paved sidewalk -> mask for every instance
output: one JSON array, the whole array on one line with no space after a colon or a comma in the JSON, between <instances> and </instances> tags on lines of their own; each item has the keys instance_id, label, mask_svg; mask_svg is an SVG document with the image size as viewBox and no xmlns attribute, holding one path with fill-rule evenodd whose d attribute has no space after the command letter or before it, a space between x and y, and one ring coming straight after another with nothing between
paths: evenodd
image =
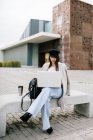
<instances>
[{"instance_id":1,"label":"paved sidewalk","mask_svg":"<svg viewBox=\"0 0 93 140\"><path fill-rule=\"evenodd\" d=\"M36 119L30 119L28 123L23 123L20 119L19 117L23 114L19 113L13 114L8 114L7 119L7 129L6 136L2 138L0 138L0 140L43 140L47 139L54 140L56 139L61 140L93 140L93 119L87 118L78 114L77 114L73 112L73 108L74 107L70 106L68 111L63 115L60 110L56 109L57 110L52 110L52 116L50 117L50 121L54 129L54 132L50 135L49 135L44 132L42 132L41 126L41 122L40 113Z\"/></svg>"},{"instance_id":2,"label":"paved sidewalk","mask_svg":"<svg viewBox=\"0 0 93 140\"><path fill-rule=\"evenodd\" d=\"M44 132L42 132L41 121L40 113L36 118L37 119L30 119L28 123L23 123L20 119L20 115L21 117L22 113L8 114L7 117L7 127L6 136L1 138L0 139L1 140L43 140L47 139L54 140L56 139L61 140L93 140L93 118L87 118L73 112L73 106L69 105L68 104L64 113L60 111L60 108L59 108L52 110L52 114L50 118L51 123L54 129L54 130L53 134L49 135ZM27 91L27 89L29 81L33 78L32 72L35 72L39 69L33 69L26 68L28 69L22 68L15 68L17 69L8 68L2 69L4 68L0 68L0 95L5 94L14 94L12 93L18 94L18 88L17 90L18 85L23 85L24 87L24 95ZM70 78L71 82L71 88L76 89L83 91L87 91L89 94L93 94L93 71L68 71L69 73Z\"/></svg>"}]
</instances>

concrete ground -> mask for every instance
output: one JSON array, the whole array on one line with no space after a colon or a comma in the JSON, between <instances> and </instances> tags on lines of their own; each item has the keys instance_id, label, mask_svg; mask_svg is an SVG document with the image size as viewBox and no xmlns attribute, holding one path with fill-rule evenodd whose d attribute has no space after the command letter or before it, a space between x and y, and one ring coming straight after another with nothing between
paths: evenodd
<instances>
[{"instance_id":1,"label":"concrete ground","mask_svg":"<svg viewBox=\"0 0 93 140\"><path fill-rule=\"evenodd\" d=\"M22 114L23 113L8 114L7 117L7 123L6 136L1 138L0 139L1 140L41 140L48 139L53 140L57 139L60 140L93 140L93 118L87 118L73 112L73 106L70 105L66 106L66 108L65 113L61 112L60 108L54 109L52 109L52 114L50 118L51 125L53 126L54 130L54 132L50 135L49 135L44 132L42 132L41 121L40 113L35 119L30 119L28 123L27 124L23 123L20 119L20 117ZM36 75L33 76L32 73L33 72L35 73L39 69L35 68L0 68L0 95L5 94L18 94L18 87L19 85L23 85L24 87L24 94L28 91L28 87L29 81ZM71 84L71 89L75 89L86 92L90 94L93 94L93 71L85 71L73 70L69 70L68 73L70 78Z\"/></svg>"}]
</instances>

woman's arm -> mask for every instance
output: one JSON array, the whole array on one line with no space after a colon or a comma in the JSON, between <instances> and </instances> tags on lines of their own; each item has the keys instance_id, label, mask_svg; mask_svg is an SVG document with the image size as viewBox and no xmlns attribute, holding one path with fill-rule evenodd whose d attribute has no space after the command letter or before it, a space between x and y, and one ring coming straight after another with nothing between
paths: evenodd
<instances>
[{"instance_id":1,"label":"woman's arm","mask_svg":"<svg viewBox=\"0 0 93 140\"><path fill-rule=\"evenodd\" d=\"M45 63L44 63L41 69L42 70L46 69L45 68Z\"/></svg>"},{"instance_id":2,"label":"woman's arm","mask_svg":"<svg viewBox=\"0 0 93 140\"><path fill-rule=\"evenodd\" d=\"M44 63L44 64L41 69L43 71L47 71L48 69L49 63Z\"/></svg>"}]
</instances>

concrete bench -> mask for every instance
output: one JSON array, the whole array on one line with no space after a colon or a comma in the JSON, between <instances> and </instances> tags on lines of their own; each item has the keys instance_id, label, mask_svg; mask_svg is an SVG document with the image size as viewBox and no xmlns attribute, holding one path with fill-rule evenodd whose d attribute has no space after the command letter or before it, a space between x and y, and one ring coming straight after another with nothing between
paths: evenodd
<instances>
[{"instance_id":1,"label":"concrete bench","mask_svg":"<svg viewBox=\"0 0 93 140\"><path fill-rule=\"evenodd\" d=\"M22 112L20 105L21 101L21 99L22 97L15 94L11 94L6 95L1 95L0 98L0 137L5 136L6 132L6 115L9 113ZM75 111L81 114L86 116L87 117L93 117L93 96L86 93L85 93L78 91L71 91L71 96L65 96L65 103L67 104L71 104L75 105L74 107ZM29 97L27 97L24 101L24 107L27 108L29 107L30 101ZM58 100L54 99L51 101L52 107L57 107L57 101Z\"/></svg>"}]
</instances>

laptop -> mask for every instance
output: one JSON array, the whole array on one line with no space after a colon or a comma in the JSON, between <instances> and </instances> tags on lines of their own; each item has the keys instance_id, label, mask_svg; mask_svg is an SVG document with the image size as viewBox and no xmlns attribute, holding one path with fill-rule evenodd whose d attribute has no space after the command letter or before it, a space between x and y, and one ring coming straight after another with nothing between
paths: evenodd
<instances>
[{"instance_id":1,"label":"laptop","mask_svg":"<svg viewBox=\"0 0 93 140\"><path fill-rule=\"evenodd\" d=\"M37 74L37 86L40 87L61 87L61 72L57 71L38 71Z\"/></svg>"}]
</instances>

